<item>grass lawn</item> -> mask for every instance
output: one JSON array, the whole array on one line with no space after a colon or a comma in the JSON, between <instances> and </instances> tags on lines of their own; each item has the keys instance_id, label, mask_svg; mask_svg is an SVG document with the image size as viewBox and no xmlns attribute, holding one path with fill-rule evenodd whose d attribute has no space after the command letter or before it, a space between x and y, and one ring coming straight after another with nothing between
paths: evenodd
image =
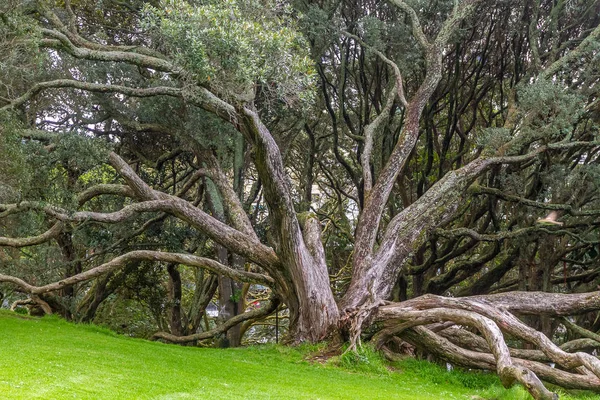
<instances>
[{"instance_id":1,"label":"grass lawn","mask_svg":"<svg viewBox=\"0 0 600 400\"><path fill-rule=\"evenodd\" d=\"M409 360L396 365L397 371L389 372L373 354L367 354L358 362L343 358L337 362L343 366L313 364L303 360L308 349L272 346L232 349L217 349L182 347L123 337L96 326L73 325L54 317L38 319L25 318L0 309L0 399L256 399L451 399L491 399L506 400L529 399L527 393L519 387L504 390L492 374L449 372L433 364ZM565 399L600 399L588 393L561 397Z\"/></svg>"}]
</instances>

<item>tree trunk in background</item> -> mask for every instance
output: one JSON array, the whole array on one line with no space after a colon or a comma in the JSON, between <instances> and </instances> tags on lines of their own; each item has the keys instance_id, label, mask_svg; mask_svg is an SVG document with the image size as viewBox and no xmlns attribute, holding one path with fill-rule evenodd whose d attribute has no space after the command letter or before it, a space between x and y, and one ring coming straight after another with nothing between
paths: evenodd
<instances>
[{"instance_id":1,"label":"tree trunk in background","mask_svg":"<svg viewBox=\"0 0 600 400\"><path fill-rule=\"evenodd\" d=\"M169 276L168 287L168 293L170 305L169 316L169 320L170 330L173 335L180 336L184 335L184 328L187 324L187 322L183 320L184 315L181 308L182 290L181 277L176 264L171 263L167 265L167 271Z\"/></svg>"},{"instance_id":2,"label":"tree trunk in background","mask_svg":"<svg viewBox=\"0 0 600 400\"><path fill-rule=\"evenodd\" d=\"M81 261L77 261L77 255L72 240L71 233L66 232L59 235L56 240L61 249L61 250L65 264L64 278L68 278L83 271ZM64 298L65 302L59 311L59 312L65 319L69 320L73 319L72 309L71 309L74 296L75 296L75 286L68 286L61 290L60 296Z\"/></svg>"},{"instance_id":3,"label":"tree trunk in background","mask_svg":"<svg viewBox=\"0 0 600 400\"><path fill-rule=\"evenodd\" d=\"M193 334L197 332L200 326L203 316L205 316L205 312L206 308L212 299L218 287L218 278L215 274L208 273L203 270L196 270L195 289L191 307L188 316L189 321L186 330L186 334Z\"/></svg>"},{"instance_id":4,"label":"tree trunk in background","mask_svg":"<svg viewBox=\"0 0 600 400\"><path fill-rule=\"evenodd\" d=\"M236 282L230 278L225 276L218 276L219 305L219 319L222 323L243 312L244 302L241 298L241 283ZM206 192L210 207L213 214L216 218L224 222L226 218L222 200L217 189L212 181L207 181ZM243 268L244 259L231 253L223 246L219 245L215 245L217 256L217 260L224 265L230 265L236 268ZM221 340L220 347L237 347L241 345L241 324L238 324L227 330L225 338Z\"/></svg>"}]
</instances>

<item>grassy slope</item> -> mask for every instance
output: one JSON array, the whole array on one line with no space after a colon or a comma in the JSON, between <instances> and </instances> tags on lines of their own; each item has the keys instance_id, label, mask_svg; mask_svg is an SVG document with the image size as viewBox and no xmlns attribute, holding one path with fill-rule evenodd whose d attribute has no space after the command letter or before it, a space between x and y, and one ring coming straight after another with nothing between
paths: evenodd
<instances>
[{"instance_id":1,"label":"grassy slope","mask_svg":"<svg viewBox=\"0 0 600 400\"><path fill-rule=\"evenodd\" d=\"M271 346L227 350L183 347L162 344L118 336L107 330L91 326L75 326L55 318L26 319L0 309L0 399L407 399L470 399L474 396L498 399L527 399L526 393L518 387L508 391L500 388L495 377L481 374L448 373L433 365L412 361L400 364L400 373L386 373L375 360L368 361L353 371L336 367L310 364L302 360L302 350ZM600 399L600 396L580 395L577 399Z\"/></svg>"}]
</instances>

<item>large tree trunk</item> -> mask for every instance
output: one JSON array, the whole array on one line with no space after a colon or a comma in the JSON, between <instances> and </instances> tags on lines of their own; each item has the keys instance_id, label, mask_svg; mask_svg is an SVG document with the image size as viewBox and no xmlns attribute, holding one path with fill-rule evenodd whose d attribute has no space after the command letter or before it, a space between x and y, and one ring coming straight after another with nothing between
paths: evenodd
<instances>
[{"instance_id":1,"label":"large tree trunk","mask_svg":"<svg viewBox=\"0 0 600 400\"><path fill-rule=\"evenodd\" d=\"M288 306L290 314L290 336L296 342L307 341L316 342L326 337L339 323L339 311L332 292L324 252L320 240L320 228L318 219L308 216L303 227L308 248L301 245L302 252L291 248L281 255L282 259L287 259L293 262L289 266L291 282L291 290L287 291L282 294L285 302Z\"/></svg>"},{"instance_id":2,"label":"large tree trunk","mask_svg":"<svg viewBox=\"0 0 600 400\"><path fill-rule=\"evenodd\" d=\"M321 231L318 219L310 215L303 215L304 223L302 229L295 210L289 185L288 177L285 171L279 148L269 131L260 119L257 113L244 107L238 111L244 118L244 123L241 129L248 141L254 145L254 157L257 170L264 185L265 198L269 206L272 234L276 243L276 252L280 260L283 271L278 290L290 310L290 335L297 342L308 340L314 342L322 339L330 333L330 329L339 323L339 311L330 286L329 278L324 249L321 240Z\"/></svg>"}]
</instances>

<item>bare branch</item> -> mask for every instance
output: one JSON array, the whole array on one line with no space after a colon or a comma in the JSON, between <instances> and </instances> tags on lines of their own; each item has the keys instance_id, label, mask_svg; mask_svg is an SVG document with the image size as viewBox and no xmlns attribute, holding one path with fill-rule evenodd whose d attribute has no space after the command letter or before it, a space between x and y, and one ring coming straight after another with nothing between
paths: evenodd
<instances>
[{"instance_id":1,"label":"bare branch","mask_svg":"<svg viewBox=\"0 0 600 400\"><path fill-rule=\"evenodd\" d=\"M586 53L593 49L594 49L594 44L600 37L600 26L598 26L574 49L567 52L564 56L557 60L539 74L540 79L548 79L559 72L570 63L580 61L585 57Z\"/></svg>"},{"instance_id":2,"label":"bare branch","mask_svg":"<svg viewBox=\"0 0 600 400\"><path fill-rule=\"evenodd\" d=\"M494 188L480 186L476 186L471 189L471 193L480 194L489 194L504 200L514 202L541 209L552 210L561 210L573 216L595 216L600 214L600 210L574 210L572 206L568 204L556 204L539 202L518 196L507 194L498 189Z\"/></svg>"},{"instance_id":3,"label":"bare branch","mask_svg":"<svg viewBox=\"0 0 600 400\"><path fill-rule=\"evenodd\" d=\"M120 85L103 84L91 83L68 79L58 79L51 81L41 82L34 85L25 93L19 97L13 100L8 104L0 108L0 111L16 108L29 100L41 91L54 88L71 88L94 92L107 93L120 93L128 96L137 97L146 97L164 95L174 97L182 97L182 90L174 87L161 86L145 88L136 88Z\"/></svg>"},{"instance_id":4,"label":"bare branch","mask_svg":"<svg viewBox=\"0 0 600 400\"><path fill-rule=\"evenodd\" d=\"M536 399L556 399L557 395L547 390L537 376L530 369L519 368L514 365L509 350L504 341L502 333L494 321L484 316L469 311L446 308L433 308L433 309L414 311L404 311L394 314L394 318L408 319L408 322L381 332L379 340L390 334L399 334L406 329L418 325L422 325L433 322L450 321L460 324L477 328L484 337L495 359L496 369L501 381L505 387L510 387L516 380L524 385ZM390 309L387 305L385 313L389 315Z\"/></svg>"},{"instance_id":5,"label":"bare branch","mask_svg":"<svg viewBox=\"0 0 600 400\"><path fill-rule=\"evenodd\" d=\"M400 70L397 64L391 60L383 53L375 48L370 46L359 37L348 32L342 31L343 34L355 40L363 46L371 51L379 57L383 61L389 66L391 67L394 72L396 79L396 84L395 89L399 99L401 103L404 107L408 107L408 103L405 97L404 92L402 75Z\"/></svg>"},{"instance_id":6,"label":"bare branch","mask_svg":"<svg viewBox=\"0 0 600 400\"><path fill-rule=\"evenodd\" d=\"M424 51L428 51L431 45L423 32L419 19L414 9L407 4L401 0L390 0L390 2L399 8L403 11L409 16L413 30L413 35Z\"/></svg>"},{"instance_id":7,"label":"bare branch","mask_svg":"<svg viewBox=\"0 0 600 400\"><path fill-rule=\"evenodd\" d=\"M98 61L104 61L123 62L164 72L177 73L177 70L173 64L165 59L154 56L123 50L107 49L106 47L86 41L86 44L90 47L96 47L92 49L76 45L72 42L77 42L81 43L82 38L78 37L71 33L67 34L51 29L41 28L43 34L59 41L61 46L57 46L76 58ZM41 43L56 48L54 40ZM139 47L127 47L127 49L139 49Z\"/></svg>"},{"instance_id":8,"label":"bare branch","mask_svg":"<svg viewBox=\"0 0 600 400\"><path fill-rule=\"evenodd\" d=\"M66 287L85 282L123 267L126 263L136 260L155 261L181 264L205 269L217 274L221 274L242 282L257 283L267 286L271 286L275 283L272 278L262 274L236 270L213 260L182 253L171 253L156 251L139 250L130 252L123 255L119 256L108 262L84 272L71 276L60 281L42 286L35 286L31 285L17 277L0 274L0 282L11 283L18 286L24 292L37 295L54 291L60 290Z\"/></svg>"},{"instance_id":9,"label":"bare branch","mask_svg":"<svg viewBox=\"0 0 600 400\"><path fill-rule=\"evenodd\" d=\"M65 41L75 45L83 47L91 50L108 52L106 51L137 53L159 59L164 60L165 56L157 51L137 45L131 46L109 45L105 45L89 41L78 34L76 30L69 27L65 26L58 16L45 5L38 3L38 7L41 13L45 17L55 26L58 31L53 31L49 29L42 31L51 36L62 34L61 42ZM68 13L72 14L72 10L65 1Z\"/></svg>"},{"instance_id":10,"label":"bare branch","mask_svg":"<svg viewBox=\"0 0 600 400\"><path fill-rule=\"evenodd\" d=\"M438 229L435 231L437 235L448 238L464 236L467 236L478 241L491 242L497 242L509 239L517 238L528 234L541 232L553 235L568 235L584 243L598 243L598 241L589 242L580 236L567 229L549 229L542 226L532 226L509 231L505 231L492 234L484 234L468 228L457 228L449 230Z\"/></svg>"},{"instance_id":11,"label":"bare branch","mask_svg":"<svg viewBox=\"0 0 600 400\"><path fill-rule=\"evenodd\" d=\"M279 305L279 300L275 298L269 301L268 304L258 309L244 312L228 320L224 323L208 331L186 336L177 336L164 332L159 332L153 335L152 339L157 340L161 339L173 343L186 343L208 339L225 332L231 328L245 321L258 319L267 316L276 310Z\"/></svg>"},{"instance_id":12,"label":"bare branch","mask_svg":"<svg viewBox=\"0 0 600 400\"><path fill-rule=\"evenodd\" d=\"M79 206L81 206L90 200L98 196L107 194L112 195L116 195L126 197L134 197L134 193L128 186L115 184L101 184L90 187L79 194L77 198Z\"/></svg>"},{"instance_id":13,"label":"bare branch","mask_svg":"<svg viewBox=\"0 0 600 400\"><path fill-rule=\"evenodd\" d=\"M442 76L442 69L443 49L450 37L456 30L460 22L472 15L476 5L480 0L469 0L462 3L450 16L445 22L433 45L429 45L421 31L414 11L403 2L399 0L391 0L394 4L408 12L411 17L415 34L425 48L425 56L427 63L426 75L415 95L411 98L406 111L406 120L401 133L387 162L381 171L371 191L365 199L365 204L357 225L356 233L353 280L343 302L351 307L355 306L354 302L359 298L354 293L362 290L365 279L370 280L382 278L382 271L373 271L371 267L373 263L373 252L383 213L395 181L402 170L416 143L419 135L421 115L425 106L434 92Z\"/></svg>"},{"instance_id":14,"label":"bare branch","mask_svg":"<svg viewBox=\"0 0 600 400\"><path fill-rule=\"evenodd\" d=\"M249 235L231 227L204 212L181 198L154 190L141 179L126 162L115 153L110 153L110 164L121 174L138 197L143 200L158 199L163 200L146 201L138 204L150 203L168 213L188 222L193 226L205 233L216 242L264 267L270 272L274 272L281 267L279 260L273 249L262 244L253 232ZM198 176L206 171L199 171Z\"/></svg>"},{"instance_id":15,"label":"bare branch","mask_svg":"<svg viewBox=\"0 0 600 400\"><path fill-rule=\"evenodd\" d=\"M419 326L406 331L403 337L411 343L426 349L436 355L440 357L462 366L492 370L496 369L495 361L492 354L473 351L464 349L454 344L448 340L437 335L425 327ZM600 384L600 380L592 375L574 374L551 367L543 363L519 359L512 359L516 365L526 367L532 371L543 380L559 385L565 388L597 390Z\"/></svg>"},{"instance_id":16,"label":"bare branch","mask_svg":"<svg viewBox=\"0 0 600 400\"><path fill-rule=\"evenodd\" d=\"M45 232L39 235L31 237L21 238L16 238L0 237L0 246L14 247L17 248L38 245L47 242L56 237L63 231L64 226L62 222L57 222L49 229Z\"/></svg>"}]
</instances>

